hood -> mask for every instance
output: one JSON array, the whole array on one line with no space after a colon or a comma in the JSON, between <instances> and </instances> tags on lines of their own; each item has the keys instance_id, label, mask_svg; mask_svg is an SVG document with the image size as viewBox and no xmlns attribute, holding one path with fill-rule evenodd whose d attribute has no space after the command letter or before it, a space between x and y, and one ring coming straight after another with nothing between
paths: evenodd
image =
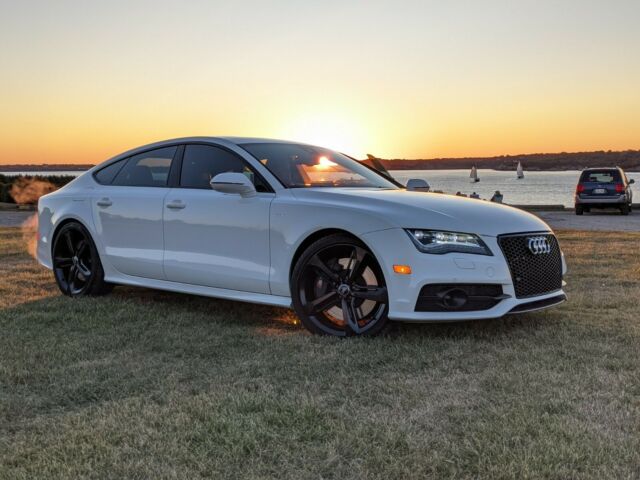
<instances>
[{"instance_id":1,"label":"hood","mask_svg":"<svg viewBox=\"0 0 640 480\"><path fill-rule=\"evenodd\" d=\"M550 227L536 216L519 209L487 201L444 194L418 192L401 189L319 188L291 189L297 200L359 210L382 218L399 228L417 228L454 231L492 236L509 233L541 231L551 231Z\"/></svg>"}]
</instances>

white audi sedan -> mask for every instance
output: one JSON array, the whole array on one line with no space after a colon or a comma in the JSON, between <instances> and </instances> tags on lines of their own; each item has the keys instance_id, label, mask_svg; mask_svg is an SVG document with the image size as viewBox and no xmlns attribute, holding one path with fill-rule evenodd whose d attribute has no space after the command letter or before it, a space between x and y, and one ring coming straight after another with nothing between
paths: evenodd
<instances>
[{"instance_id":1,"label":"white audi sedan","mask_svg":"<svg viewBox=\"0 0 640 480\"><path fill-rule=\"evenodd\" d=\"M294 308L306 328L315 333L342 336L379 333L389 320L421 322L485 319L554 306L564 301L563 278L567 266L553 231L537 217L514 208L479 200L407 190L388 176L335 151L299 143L252 138L196 137L165 141L130 150L96 166L61 189L39 199L38 256L40 263L52 270L61 292L72 297L107 293L114 285L133 285L206 296Z\"/></svg>"}]
</instances>

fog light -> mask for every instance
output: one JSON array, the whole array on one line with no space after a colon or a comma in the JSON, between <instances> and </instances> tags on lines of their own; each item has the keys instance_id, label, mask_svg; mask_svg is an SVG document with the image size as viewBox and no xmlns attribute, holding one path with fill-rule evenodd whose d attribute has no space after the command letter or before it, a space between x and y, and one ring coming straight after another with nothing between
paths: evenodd
<instances>
[{"instance_id":1,"label":"fog light","mask_svg":"<svg viewBox=\"0 0 640 480\"><path fill-rule=\"evenodd\" d=\"M468 297L467 293L461 289L451 289L441 293L442 303L446 308L453 309L458 309L463 307L467 303Z\"/></svg>"},{"instance_id":2,"label":"fog light","mask_svg":"<svg viewBox=\"0 0 640 480\"><path fill-rule=\"evenodd\" d=\"M411 274L412 272L411 267L407 265L393 265L393 270L396 274L407 275Z\"/></svg>"}]
</instances>

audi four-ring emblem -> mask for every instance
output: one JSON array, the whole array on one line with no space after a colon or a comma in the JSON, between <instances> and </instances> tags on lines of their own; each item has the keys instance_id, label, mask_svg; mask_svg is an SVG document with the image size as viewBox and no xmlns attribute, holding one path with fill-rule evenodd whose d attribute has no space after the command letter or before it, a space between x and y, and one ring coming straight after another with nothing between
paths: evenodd
<instances>
[{"instance_id":1,"label":"audi four-ring emblem","mask_svg":"<svg viewBox=\"0 0 640 480\"><path fill-rule=\"evenodd\" d=\"M546 237L528 237L528 248L532 254L536 255L545 254L549 254L551 251L551 245Z\"/></svg>"}]
</instances>

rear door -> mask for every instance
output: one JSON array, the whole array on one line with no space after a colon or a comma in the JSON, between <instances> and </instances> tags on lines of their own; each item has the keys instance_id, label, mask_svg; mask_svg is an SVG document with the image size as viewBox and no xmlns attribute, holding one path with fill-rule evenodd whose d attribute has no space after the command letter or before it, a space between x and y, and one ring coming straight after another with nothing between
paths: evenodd
<instances>
[{"instance_id":1,"label":"rear door","mask_svg":"<svg viewBox=\"0 0 640 480\"><path fill-rule=\"evenodd\" d=\"M94 221L98 234L97 240L101 243L108 262L119 272L127 275L164 280L163 263L163 219L164 199L169 192L168 181L172 162L178 150L177 145L152 150L138 154L121 161L122 165L115 172L98 171L95 176L96 180L104 184L97 188L92 201Z\"/></svg>"},{"instance_id":2,"label":"rear door","mask_svg":"<svg viewBox=\"0 0 640 480\"><path fill-rule=\"evenodd\" d=\"M186 144L181 162L178 187L171 190L164 201L164 236L165 242L164 269L168 280L184 283L258 293L269 293L270 252L269 247L269 225L270 205L275 196L269 185L240 156L222 147L208 144ZM243 173L251 179L258 193L252 197L243 197L237 194L225 194L212 190L209 183L211 178L222 172L234 172Z\"/></svg>"}]
</instances>

